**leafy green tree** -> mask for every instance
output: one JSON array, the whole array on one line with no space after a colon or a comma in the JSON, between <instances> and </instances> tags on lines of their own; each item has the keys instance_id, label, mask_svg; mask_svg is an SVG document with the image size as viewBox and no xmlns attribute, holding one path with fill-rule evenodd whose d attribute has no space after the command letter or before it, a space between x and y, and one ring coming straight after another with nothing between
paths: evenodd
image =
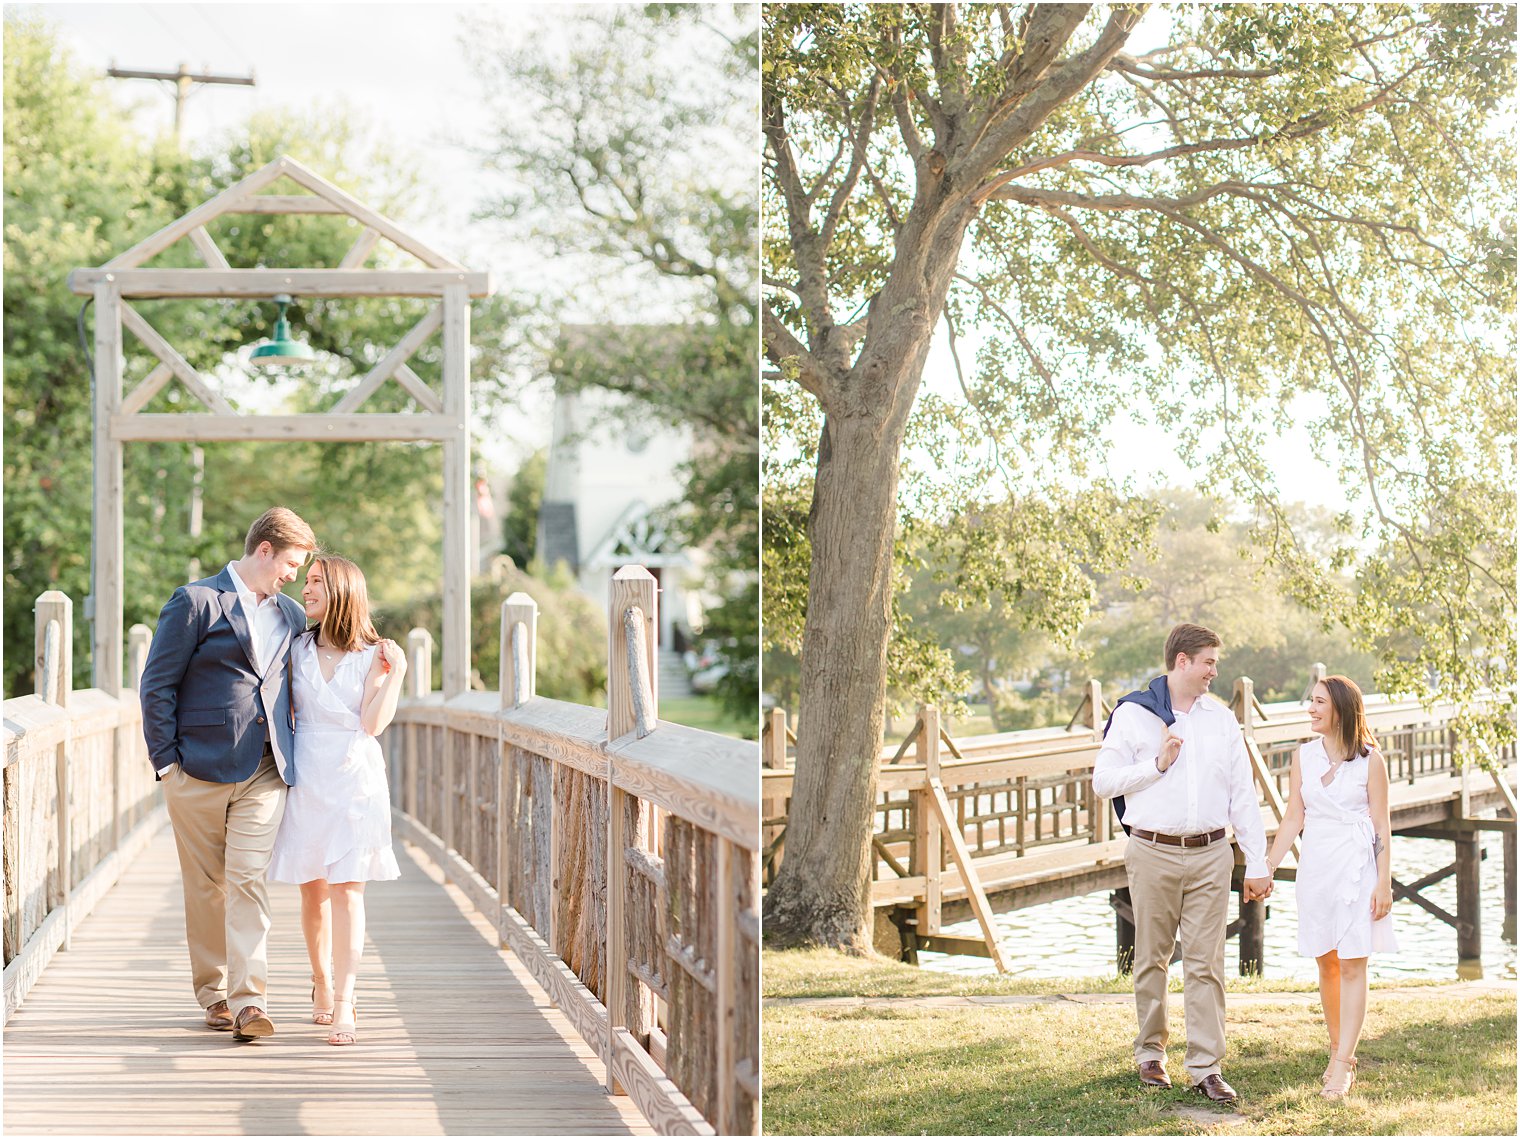
<instances>
[{"instance_id":1,"label":"leafy green tree","mask_svg":"<svg viewBox=\"0 0 1520 1139\"><path fill-rule=\"evenodd\" d=\"M501 605L514 591L528 594L538 605L535 684L538 695L593 706L605 706L607 677L607 633L605 612L581 592L572 574L562 565L545 568L540 563L524 570L499 559L492 571L473 580L471 595L471 639L472 687L494 690L499 682ZM433 675L441 668L441 645L437 634L442 622L442 593L435 588L430 594L383 608L378 614L377 629L404 644L409 630L420 627L434 634Z\"/></svg>"},{"instance_id":2,"label":"leafy green tree","mask_svg":"<svg viewBox=\"0 0 1520 1139\"><path fill-rule=\"evenodd\" d=\"M162 191L183 178L183 167L173 156L143 144L95 80L83 76L43 22L7 12L4 24L4 262L5 442L4 446L6 695L31 692L32 606L37 594L61 588L75 600L75 684L86 683L90 672L89 627L80 603L89 591L92 486L90 381L79 346L80 300L65 287L66 272L76 266L98 264L173 217ZM130 532L135 547L163 571L182 553L151 542L156 519L151 504L171 489L152 464L145 479L135 468L127 485Z\"/></svg>"},{"instance_id":3,"label":"leafy green tree","mask_svg":"<svg viewBox=\"0 0 1520 1139\"><path fill-rule=\"evenodd\" d=\"M753 88L758 46L754 6L628 5L553 13L553 36L528 36L524 48L506 48L501 15L485 17L470 26L467 42L495 117L496 133L486 146L488 165L511 183L480 212L545 252L548 266L536 302L541 367L566 391L592 386L620 393L663 422L688 424L695 435L693 458L683 465L684 497L670 520L684 541L709 553L712 589L725 599L707 614L708 634L721 643L730 669L719 690L736 714L754 715L757 697L758 401L755 378L757 204L754 184Z\"/></svg>"},{"instance_id":4,"label":"leafy green tree","mask_svg":"<svg viewBox=\"0 0 1520 1139\"><path fill-rule=\"evenodd\" d=\"M1177 453L1242 497L1256 516L1255 535L1296 595L1376 648L1384 685L1457 699L1465 735L1500 743L1513 738L1514 547L1513 145L1499 124L1512 96L1515 10L1497 5L1171 5L1068 5L770 5L763 11L762 122L765 141L762 343L780 379L815 399L822 416L808 526L812 549L803 645L797 776L786 863L766 899L766 932L776 941L865 946L873 756L881 738L900 472L932 337L972 326L986 334L972 374L960 374L966 404L1014 475L1086 479L1102 426L1121 414L1150 416L1171 433ZM1270 434L1305 407L1315 442L1359 501L1330 560L1310 556L1285 515L1272 484ZM1161 46L1126 51L1144 17ZM1474 699L1483 686L1502 694L1485 711Z\"/></svg>"},{"instance_id":5,"label":"leafy green tree","mask_svg":"<svg viewBox=\"0 0 1520 1139\"><path fill-rule=\"evenodd\" d=\"M547 465L547 449L540 448L523 461L508 488L506 513L502 521L503 553L519 566L528 566L535 557L538 513L542 501Z\"/></svg>"},{"instance_id":6,"label":"leafy green tree","mask_svg":"<svg viewBox=\"0 0 1520 1139\"><path fill-rule=\"evenodd\" d=\"M103 262L284 152L400 220L428 203L406 156L359 126L360 115L341 120L287 114L259 115L227 146L185 157L138 138L109 98L71 62L43 23L6 17L5 214L5 638L10 647L31 643L31 601L46 588L60 588L76 600L75 683L86 683L90 672L89 630L79 603L90 591L91 405L89 373L76 328L83 307L64 285L69 269ZM151 442L126 448L126 622L152 625L163 602L196 560L207 574L238 553L248 522L276 501L294 507L312 523L324 545L359 562L381 606L436 591L442 569L439 548L440 462L435 448L411 444L216 443L204 446L204 527L192 540L189 522L195 468L190 444ZM134 307L203 374L212 375L236 405L285 400L294 411L328 406L426 312L421 299L312 299L291 307L298 332L321 352L319 363L293 383L245 368L236 353L269 333L275 315L268 303L212 300L134 302ZM338 217L229 215L207 228L234 265L336 265L358 234L357 225ZM477 309L475 332L497 343L517 313L509 302ZM29 691L29 652L7 654L6 692ZM440 347L435 337L411 361L424 382L439 382ZM194 401L172 382L146 407L154 413L187 410ZM128 337L127 389L146 376L153 362ZM368 409L400 411L409 398L392 384L377 393ZM163 266L195 264L193 252L179 242L151 262ZM488 377L474 387L487 420L499 390Z\"/></svg>"}]
</instances>

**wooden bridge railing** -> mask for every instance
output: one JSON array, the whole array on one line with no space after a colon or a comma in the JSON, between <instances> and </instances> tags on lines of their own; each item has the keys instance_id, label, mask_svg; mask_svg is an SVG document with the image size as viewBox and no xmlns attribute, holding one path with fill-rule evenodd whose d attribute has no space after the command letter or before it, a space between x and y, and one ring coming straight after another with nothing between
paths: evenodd
<instances>
[{"instance_id":1,"label":"wooden bridge railing","mask_svg":"<svg viewBox=\"0 0 1520 1139\"><path fill-rule=\"evenodd\" d=\"M4 700L3 839L4 916L4 1018L7 1022L54 954L68 947L74 929L166 819L143 740L136 682L146 658L149 630L135 625L129 634L130 688L115 697L97 689L72 690L72 603L64 593L49 590L37 599L35 693Z\"/></svg>"},{"instance_id":2,"label":"wooden bridge railing","mask_svg":"<svg viewBox=\"0 0 1520 1139\"><path fill-rule=\"evenodd\" d=\"M1044 862L1063 856L1052 850L1043 858L1041 848L1110 843L1122 838L1107 802L1094 796L1090 778L1108 708L1094 680L1069 727L1027 730L954 740L942 731L937 708L924 705L902 745L885 745L878 758L873 895L880 905L910 895L931 911L945 882L971 888L955 857L955 829L970 860L1009 872L1032 872ZM1417 702L1372 694L1366 698L1369 725L1378 737L1395 783L1412 784L1425 775L1458 774L1481 789L1490 778L1458 762L1458 741L1450 725L1456 707L1444 703L1428 709ZM1260 705L1248 678L1237 680L1231 705L1242 725L1263 803L1281 818L1292 755L1298 745L1312 736L1305 707L1298 701ZM773 709L762 736L763 870L766 883L772 881L782 859L793 774L788 764L785 712ZM948 811L936 809L932 785L940 785ZM1513 794L1501 779L1496 786L1512 808ZM1515 762L1513 748L1498 758L1505 768Z\"/></svg>"},{"instance_id":3,"label":"wooden bridge railing","mask_svg":"<svg viewBox=\"0 0 1520 1139\"><path fill-rule=\"evenodd\" d=\"M502 604L500 690L444 698L430 691L430 634L414 629L408 642L410 693L385 736L393 797L407 837L434 851L455 882L497 923L502 941L520 957L607 1064L610 1088L626 1090L660 1132L747 1134L758 1132L759 893L758 758L756 745L656 720L656 582L642 567L624 567L613 579L609 611L609 708L597 709L535 696L536 604L519 592Z\"/></svg>"}]
</instances>

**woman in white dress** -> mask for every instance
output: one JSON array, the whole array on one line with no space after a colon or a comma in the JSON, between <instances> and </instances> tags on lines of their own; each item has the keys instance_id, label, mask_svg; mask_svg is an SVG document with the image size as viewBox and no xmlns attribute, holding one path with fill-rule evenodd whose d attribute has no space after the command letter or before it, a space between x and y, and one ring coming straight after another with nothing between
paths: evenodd
<instances>
[{"instance_id":1,"label":"woman in white dress","mask_svg":"<svg viewBox=\"0 0 1520 1139\"><path fill-rule=\"evenodd\" d=\"M1309 710L1310 726L1320 736L1300 746L1291 765L1289 800L1267 861L1274 873L1301 832L1303 840L1296 881L1299 953L1317 959L1321 997L1332 1054L1323 1076L1322 1096L1336 1100L1345 1096L1354 1081L1357 1045L1364 1025L1368 992L1367 959L1370 953L1397 951L1391 920L1390 822L1387 767L1366 722L1360 688L1345 676L1330 676L1314 685Z\"/></svg>"},{"instance_id":2,"label":"woman in white dress","mask_svg":"<svg viewBox=\"0 0 1520 1139\"><path fill-rule=\"evenodd\" d=\"M365 937L364 882L400 877L390 837L390 804L383 758L376 737L393 719L406 667L405 654L394 641L381 639L371 624L365 579L355 563L336 556L318 556L309 567L302 593L306 616L317 624L295 639L291 656L297 779L289 791L268 874L270 880L300 884L303 929L312 966L314 1023L331 1025L328 1044L349 1045L356 1042L355 979Z\"/></svg>"}]
</instances>

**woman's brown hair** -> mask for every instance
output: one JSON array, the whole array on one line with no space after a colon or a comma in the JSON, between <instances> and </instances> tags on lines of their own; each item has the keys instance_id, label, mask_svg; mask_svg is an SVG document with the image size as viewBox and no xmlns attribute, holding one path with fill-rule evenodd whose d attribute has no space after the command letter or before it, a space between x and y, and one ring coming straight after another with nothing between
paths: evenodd
<instances>
[{"instance_id":1,"label":"woman's brown hair","mask_svg":"<svg viewBox=\"0 0 1520 1139\"><path fill-rule=\"evenodd\" d=\"M335 555L320 555L312 561L313 568L320 567L327 598L327 607L320 624L320 636L331 646L345 652L354 651L379 642L380 638L371 621L366 582L361 570L351 560Z\"/></svg>"},{"instance_id":2,"label":"woman's brown hair","mask_svg":"<svg viewBox=\"0 0 1520 1139\"><path fill-rule=\"evenodd\" d=\"M1367 724L1361 689L1352 679L1341 675L1330 675L1319 681L1326 689L1335 717L1335 723L1332 732L1340 746L1341 753L1348 759L1366 756L1371 748L1376 746L1376 740Z\"/></svg>"}]
</instances>

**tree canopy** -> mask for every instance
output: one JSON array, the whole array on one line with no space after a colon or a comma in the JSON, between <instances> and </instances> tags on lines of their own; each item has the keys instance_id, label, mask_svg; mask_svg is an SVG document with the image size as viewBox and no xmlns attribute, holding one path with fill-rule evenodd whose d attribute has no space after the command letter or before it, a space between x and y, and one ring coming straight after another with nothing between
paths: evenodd
<instances>
[{"instance_id":1,"label":"tree canopy","mask_svg":"<svg viewBox=\"0 0 1520 1139\"><path fill-rule=\"evenodd\" d=\"M81 603L90 591L91 397L85 345L91 346L91 313L66 288L69 270L103 262L285 152L399 220L427 204L411 163L354 119L336 122L286 114L256 116L234 140L188 155L138 135L125 115L69 57L44 22L8 14L5 23L5 640L10 647L32 643L32 600L45 589L61 589L76 601L76 683L86 683L90 672L89 629ZM207 574L240 553L247 524L268 506L282 502L304 514L327 547L352 557L365 569L373 598L383 611L438 589L441 476L436 449L412 444L217 443L204 445L204 526L198 539L190 536L189 517L195 467L189 443L137 443L125 448L126 622L153 625L159 609L196 560ZM421 300L307 299L291 307L292 320L321 356L309 374L288 385L231 364L238 349L269 334L275 313L267 303L215 300L134 302L134 306L201 373L214 376L236 405L287 399L293 411L328 405L421 317ZM210 233L233 265L335 265L358 232L343 218L235 215L211 222ZM476 306L475 332L488 339L511 317L510 299ZM30 653L7 653L6 693L30 692ZM499 388L487 367L473 391L484 418L492 415ZM438 379L439 345L426 344L411 363L425 382ZM143 379L153 362L128 339L126 386ZM170 384L147 407L168 413L188 406L180 385ZM164 266L192 266L195 255L180 242L152 262ZM376 393L376 409L402 410L400 389Z\"/></svg>"},{"instance_id":2,"label":"tree canopy","mask_svg":"<svg viewBox=\"0 0 1520 1139\"><path fill-rule=\"evenodd\" d=\"M669 520L685 542L708 552L711 568L705 588L724 600L708 612L706 634L720 641L730 670L720 689L734 712L753 717L758 693L758 396L755 379L757 197L754 176L754 79L758 46L753 5L623 5L555 13L519 46L499 12L471 24L466 44L495 118L496 132L482 147L486 167L500 176L500 190L481 204L480 217L545 254L543 282L530 286L541 322L536 369L566 391L592 385L629 397L618 415L646 414L693 429L694 453L680 470L686 491Z\"/></svg>"},{"instance_id":3,"label":"tree canopy","mask_svg":"<svg viewBox=\"0 0 1520 1139\"><path fill-rule=\"evenodd\" d=\"M906 456L930 342L975 328L982 342L974 361L955 361L964 400L954 414L990 442L983 483L1010 498L1103 477L1100 432L1126 416L1159 423L1194 470L1249 505L1253 534L1292 594L1377 654L1381 688L1457 700L1464 739L1501 743L1514 738L1514 156L1505 116L1513 109L1514 9L1499 5L843 5L768 6L763 31L764 344L779 405L805 392L821 419L808 515L812 554L803 639L797 787L786 866L767 899L767 931L780 937L861 944L871 778L858 757L875 754L881 719L856 709L883 696L887 639L898 459ZM1337 519L1337 541L1312 549L1284 509L1274 483L1273 440L1290 423L1302 421L1356 506ZM863 630L847 647L860 666L847 682L828 674L850 628Z\"/></svg>"}]
</instances>

